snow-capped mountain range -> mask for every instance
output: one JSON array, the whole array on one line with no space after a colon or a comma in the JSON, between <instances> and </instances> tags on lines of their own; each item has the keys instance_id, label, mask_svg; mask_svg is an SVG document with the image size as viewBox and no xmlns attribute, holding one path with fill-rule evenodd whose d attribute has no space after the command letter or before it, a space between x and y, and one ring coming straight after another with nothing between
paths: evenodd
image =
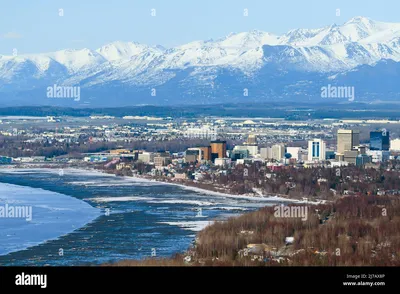
<instances>
[{"instance_id":1,"label":"snow-capped mountain range","mask_svg":"<svg viewBox=\"0 0 400 294\"><path fill-rule=\"evenodd\" d=\"M161 46L150 46L133 42L114 42L97 49L64 50L48 53L11 56L0 55L0 98L4 105L17 104L38 104L67 103L68 99L53 101L47 100L45 89L54 84L62 86L81 86L81 103L95 103L112 106L119 103L123 105L173 103L209 103L229 100L264 101L270 99L299 99L303 98L310 99L320 98L320 87L327 84L355 86L360 99L397 99L398 88L382 89L374 86L373 77L378 79L386 77L385 84L390 83L391 79L398 79L400 55L400 23L389 23L374 21L364 17L355 17L341 25L332 25L317 29L294 29L281 36L255 30L250 32L232 33L218 40L196 41L180 46L167 49ZM246 88L248 95L243 95Z\"/></svg>"}]
</instances>

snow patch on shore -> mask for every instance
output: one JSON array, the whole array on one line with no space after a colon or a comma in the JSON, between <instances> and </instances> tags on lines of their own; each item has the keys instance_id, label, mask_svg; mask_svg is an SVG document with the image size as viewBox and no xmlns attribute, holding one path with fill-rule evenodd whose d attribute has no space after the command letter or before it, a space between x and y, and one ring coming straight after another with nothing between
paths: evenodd
<instances>
[{"instance_id":1,"label":"snow patch on shore","mask_svg":"<svg viewBox=\"0 0 400 294\"><path fill-rule=\"evenodd\" d=\"M200 231L206 227L210 225L212 225L213 222L209 221L189 221L183 222L185 221L181 222L158 222L161 224L167 224L173 226L177 226L185 230L189 230L197 232Z\"/></svg>"},{"instance_id":2,"label":"snow patch on shore","mask_svg":"<svg viewBox=\"0 0 400 294\"><path fill-rule=\"evenodd\" d=\"M165 199L167 200L162 200L148 201L148 203L152 203L169 204L185 204L203 206L209 206L219 204L217 203L209 202L205 201L189 200L171 199Z\"/></svg>"}]
</instances>

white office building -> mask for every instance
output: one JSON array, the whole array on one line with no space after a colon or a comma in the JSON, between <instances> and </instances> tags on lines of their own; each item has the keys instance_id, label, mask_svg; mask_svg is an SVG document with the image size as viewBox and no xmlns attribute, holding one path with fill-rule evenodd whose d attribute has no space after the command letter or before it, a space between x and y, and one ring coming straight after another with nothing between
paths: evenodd
<instances>
[{"instance_id":1,"label":"white office building","mask_svg":"<svg viewBox=\"0 0 400 294\"><path fill-rule=\"evenodd\" d=\"M258 146L256 145L236 145L233 150L246 150L248 151L250 156L254 156L258 154Z\"/></svg>"},{"instance_id":2,"label":"white office building","mask_svg":"<svg viewBox=\"0 0 400 294\"><path fill-rule=\"evenodd\" d=\"M272 158L278 161L279 161L284 158L285 154L285 145L281 144L277 144L272 146Z\"/></svg>"},{"instance_id":3,"label":"white office building","mask_svg":"<svg viewBox=\"0 0 400 294\"><path fill-rule=\"evenodd\" d=\"M400 138L396 138L398 139L394 139L390 141L390 150L396 151L400 151Z\"/></svg>"},{"instance_id":4,"label":"white office building","mask_svg":"<svg viewBox=\"0 0 400 294\"><path fill-rule=\"evenodd\" d=\"M272 148L270 147L263 147L265 148L260 148L260 154L261 158L266 159L272 159Z\"/></svg>"},{"instance_id":5,"label":"white office building","mask_svg":"<svg viewBox=\"0 0 400 294\"><path fill-rule=\"evenodd\" d=\"M291 154L292 157L290 158L293 158L297 160L301 160L301 156L302 152L301 151L301 147L287 147L286 150L286 152Z\"/></svg>"},{"instance_id":6,"label":"white office building","mask_svg":"<svg viewBox=\"0 0 400 294\"><path fill-rule=\"evenodd\" d=\"M229 158L216 158L214 164L217 166L227 166L231 164L231 159Z\"/></svg>"},{"instance_id":7,"label":"white office building","mask_svg":"<svg viewBox=\"0 0 400 294\"><path fill-rule=\"evenodd\" d=\"M321 139L315 139L308 142L308 161L320 161L325 160L326 156L326 142Z\"/></svg>"}]
</instances>

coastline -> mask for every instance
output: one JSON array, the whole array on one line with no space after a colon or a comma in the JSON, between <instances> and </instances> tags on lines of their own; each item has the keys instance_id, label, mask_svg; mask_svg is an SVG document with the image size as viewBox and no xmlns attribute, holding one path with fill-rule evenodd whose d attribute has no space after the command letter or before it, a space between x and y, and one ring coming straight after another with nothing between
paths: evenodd
<instances>
[{"instance_id":1,"label":"coastline","mask_svg":"<svg viewBox=\"0 0 400 294\"><path fill-rule=\"evenodd\" d=\"M222 192L216 191L202 187L195 187L197 186L187 184L184 180L178 180L181 182L177 182L173 180L168 181L161 179L157 179L146 176L133 175L131 176L122 176L127 179L132 178L154 183L157 182L168 185L173 185L178 186L184 189L190 190L196 192L212 195L224 197L244 199L254 200L256 199L260 201L271 202L288 203L307 204L316 205L322 202L309 201L305 201L296 199L292 199L275 195L276 196L266 195L260 195L238 194L230 194L227 192ZM101 173L107 174L111 174L106 172L93 169L93 171L97 171Z\"/></svg>"},{"instance_id":2,"label":"coastline","mask_svg":"<svg viewBox=\"0 0 400 294\"><path fill-rule=\"evenodd\" d=\"M135 174L131 176L119 176L114 173L109 173L104 170L100 169L81 167L72 167L56 166L52 167L40 165L36 165L36 167L32 167L32 165L22 165L15 168L10 169L25 169L29 170L40 169L46 169L53 170L58 169L75 171L82 172L90 172L117 177L122 177L127 180L133 180L131 181L139 180L143 182L158 183L168 185L172 185L180 187L183 189L189 190L200 193L222 197L244 199L253 200L257 200L265 202L275 202L280 203L295 204L305 204L316 205L322 202L300 200L296 199L292 199L276 195L275 196L267 195L260 195L238 194L230 194L227 192L221 192L210 189L203 187L198 187L194 185L190 185L181 179L179 183L173 180L167 181L167 180L152 178L149 176L142 176ZM190 183L197 184L192 182Z\"/></svg>"},{"instance_id":3,"label":"coastline","mask_svg":"<svg viewBox=\"0 0 400 294\"><path fill-rule=\"evenodd\" d=\"M285 198L277 196L269 196L265 195L254 196L243 194L229 194L225 192L221 192L210 190L203 188L187 185L183 182L178 183L176 182L172 182L154 179L149 179L144 177L140 177L134 174L133 178L144 180L148 180L150 182L159 182L168 185L173 185L178 186L184 189L190 190L196 192L212 195L232 198L236 198L256 200L268 202L280 202L278 203L284 202L293 203L306 204L304 203L311 204L318 204L317 202L303 201L295 199ZM131 177L126 177L129 178Z\"/></svg>"}]
</instances>

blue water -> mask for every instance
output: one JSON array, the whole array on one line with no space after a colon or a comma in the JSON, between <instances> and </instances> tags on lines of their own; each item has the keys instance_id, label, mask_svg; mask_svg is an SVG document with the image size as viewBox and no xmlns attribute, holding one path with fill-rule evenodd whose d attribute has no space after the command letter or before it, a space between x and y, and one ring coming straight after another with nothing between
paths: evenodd
<instances>
[{"instance_id":1,"label":"blue water","mask_svg":"<svg viewBox=\"0 0 400 294\"><path fill-rule=\"evenodd\" d=\"M69 233L44 240L39 244L22 249L20 245L7 250L13 252L0 256L0 265L30 265L34 266L51 265L94 265L126 259L140 259L151 256L153 251L157 257L167 257L179 252L185 251L194 239L196 232L212 221L219 220L267 205L272 204L255 199L225 197L192 191L176 186L159 183L138 181L131 178L117 177L99 173L65 169L61 175L56 169L6 170L2 169L0 173L0 183L6 183L34 188L39 188L44 190L35 190L36 196L39 191L51 191L83 201L92 207L96 214L93 220L76 229L71 228ZM87 222L89 217L78 210L68 212L68 219ZM32 225L23 227L27 236L35 236L44 230ZM13 224L8 220L0 218L0 228L5 226L7 221L8 231L18 230L21 223ZM36 216L42 224L48 222L49 216L36 210ZM57 228L46 226L47 236L53 236ZM8 192L4 188L0 190L0 206L2 197ZM19 206L24 204L24 198L19 198ZM50 200L47 204L51 209L52 204ZM35 222L35 211L31 220ZM62 214L66 211L56 209ZM30 204L27 197L26 205Z\"/></svg>"}]
</instances>

